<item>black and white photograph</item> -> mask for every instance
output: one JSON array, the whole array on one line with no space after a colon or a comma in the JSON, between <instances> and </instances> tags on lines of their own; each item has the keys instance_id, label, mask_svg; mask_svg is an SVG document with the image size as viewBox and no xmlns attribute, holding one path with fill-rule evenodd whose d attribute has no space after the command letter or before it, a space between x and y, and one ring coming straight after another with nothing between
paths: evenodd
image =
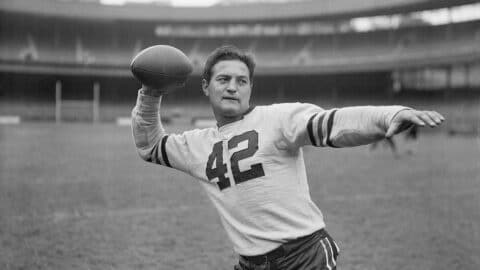
<instances>
[{"instance_id":1,"label":"black and white photograph","mask_svg":"<svg viewBox=\"0 0 480 270\"><path fill-rule=\"evenodd\" d=\"M415 270L480 270L480 1L474 0L0 0L0 270L224 270Z\"/></svg>"}]
</instances>

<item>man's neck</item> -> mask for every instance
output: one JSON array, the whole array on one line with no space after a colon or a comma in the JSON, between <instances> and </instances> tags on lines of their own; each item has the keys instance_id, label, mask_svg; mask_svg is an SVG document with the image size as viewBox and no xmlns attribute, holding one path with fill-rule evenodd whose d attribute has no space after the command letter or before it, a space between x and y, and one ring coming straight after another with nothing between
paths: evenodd
<instances>
[{"instance_id":1,"label":"man's neck","mask_svg":"<svg viewBox=\"0 0 480 270\"><path fill-rule=\"evenodd\" d=\"M255 106L250 105L250 107L244 112L239 115L233 116L226 116L219 113L217 113L214 111L215 118L217 122L217 127L220 127L240 120L243 119L244 116L252 111L255 107Z\"/></svg>"},{"instance_id":2,"label":"man's neck","mask_svg":"<svg viewBox=\"0 0 480 270\"><path fill-rule=\"evenodd\" d=\"M217 115L216 113L215 117L217 122L217 126L220 127L221 127L228 124L241 120L243 118L243 114L241 115L235 116L229 117L231 116L227 116Z\"/></svg>"}]
</instances>

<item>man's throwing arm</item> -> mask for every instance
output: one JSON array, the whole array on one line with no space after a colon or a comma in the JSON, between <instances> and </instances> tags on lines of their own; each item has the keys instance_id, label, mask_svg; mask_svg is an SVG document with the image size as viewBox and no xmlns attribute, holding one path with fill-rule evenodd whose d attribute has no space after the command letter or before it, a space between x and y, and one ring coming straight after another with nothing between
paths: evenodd
<instances>
[{"instance_id":1,"label":"man's throwing arm","mask_svg":"<svg viewBox=\"0 0 480 270\"><path fill-rule=\"evenodd\" d=\"M160 104L162 97L151 96L143 94L141 89L138 94L136 105L132 111L132 128L135 144L140 157L146 161L162 165L169 166L169 162L165 155L161 155L165 152L165 147L167 135L161 123L159 115Z\"/></svg>"},{"instance_id":2,"label":"man's throwing arm","mask_svg":"<svg viewBox=\"0 0 480 270\"><path fill-rule=\"evenodd\" d=\"M144 87L139 91L136 104L132 112L132 128L134 140L138 153L143 160L153 163L169 167L191 174L192 155L195 150L195 142L201 140L197 131L186 131L178 134L166 132L162 125L160 115L160 105L162 97L169 89L162 89L156 92Z\"/></svg>"}]
</instances>

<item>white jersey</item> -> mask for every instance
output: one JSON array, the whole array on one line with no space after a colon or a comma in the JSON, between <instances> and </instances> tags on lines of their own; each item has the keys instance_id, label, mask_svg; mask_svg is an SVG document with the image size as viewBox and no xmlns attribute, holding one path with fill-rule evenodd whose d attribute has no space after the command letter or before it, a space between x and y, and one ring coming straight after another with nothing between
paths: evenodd
<instances>
[{"instance_id":1,"label":"white jersey","mask_svg":"<svg viewBox=\"0 0 480 270\"><path fill-rule=\"evenodd\" d=\"M326 110L312 104L288 103L254 107L245 114L241 120L219 127L192 130L179 134L166 134L159 120L159 98L150 97L139 93L137 104L132 113L133 119L133 134L140 156L148 161L180 170L189 174L199 180L220 215L222 224L231 240L237 253L248 256L262 254L267 252L290 240L313 233L325 226L322 213L310 197L302 151L304 145L340 147L366 144L384 136L389 122L402 107L395 106L385 107L352 107L340 109Z\"/></svg>"}]
</instances>

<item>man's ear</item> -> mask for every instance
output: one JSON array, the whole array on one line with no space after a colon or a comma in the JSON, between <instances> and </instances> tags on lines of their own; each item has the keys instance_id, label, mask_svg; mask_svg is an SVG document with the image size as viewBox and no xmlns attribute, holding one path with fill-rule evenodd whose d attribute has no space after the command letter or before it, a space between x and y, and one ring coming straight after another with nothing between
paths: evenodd
<instances>
[{"instance_id":1,"label":"man's ear","mask_svg":"<svg viewBox=\"0 0 480 270\"><path fill-rule=\"evenodd\" d=\"M209 96L208 87L209 83L204 79L202 79L202 91L203 91L205 96Z\"/></svg>"}]
</instances>

